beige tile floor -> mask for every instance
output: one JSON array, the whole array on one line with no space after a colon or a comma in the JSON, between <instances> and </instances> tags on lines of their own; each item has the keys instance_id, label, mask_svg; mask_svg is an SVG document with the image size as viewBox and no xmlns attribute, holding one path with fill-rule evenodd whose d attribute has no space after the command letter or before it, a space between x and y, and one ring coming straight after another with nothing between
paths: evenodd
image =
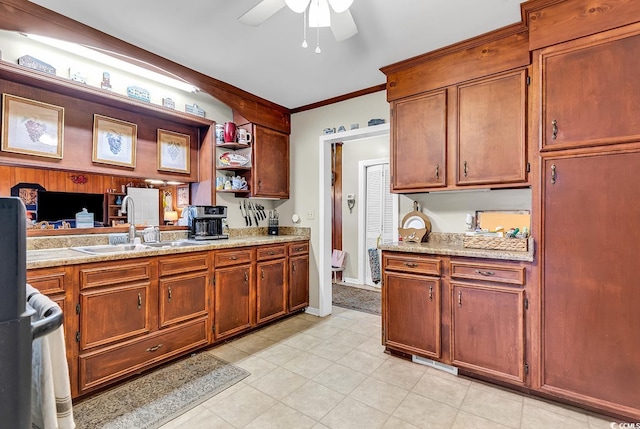
<instances>
[{"instance_id":1,"label":"beige tile floor","mask_svg":"<svg viewBox=\"0 0 640 429\"><path fill-rule=\"evenodd\" d=\"M334 307L332 316L324 318L301 314L207 351L249 371L252 375L165 425L160 429L226 429L241 428L262 429L311 428L315 429L436 428L516 428L529 429L564 428L610 428L610 421L605 417L592 415L581 410L550 403L494 387L387 355L380 343L380 316Z\"/></svg>"}]
</instances>

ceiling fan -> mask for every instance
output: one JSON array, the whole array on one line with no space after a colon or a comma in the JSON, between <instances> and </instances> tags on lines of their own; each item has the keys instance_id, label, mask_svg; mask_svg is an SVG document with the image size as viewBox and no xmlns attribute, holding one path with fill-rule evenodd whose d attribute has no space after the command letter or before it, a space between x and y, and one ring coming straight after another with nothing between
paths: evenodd
<instances>
[{"instance_id":1,"label":"ceiling fan","mask_svg":"<svg viewBox=\"0 0 640 429\"><path fill-rule=\"evenodd\" d=\"M308 28L330 27L334 36L337 41L341 41L349 38L359 32L349 9L354 0L263 0L237 19L247 25L254 26L258 26L284 7L287 6L293 11L297 13L305 13L305 21L308 14ZM306 40L302 45L306 47ZM305 23L305 30L307 26Z\"/></svg>"}]
</instances>

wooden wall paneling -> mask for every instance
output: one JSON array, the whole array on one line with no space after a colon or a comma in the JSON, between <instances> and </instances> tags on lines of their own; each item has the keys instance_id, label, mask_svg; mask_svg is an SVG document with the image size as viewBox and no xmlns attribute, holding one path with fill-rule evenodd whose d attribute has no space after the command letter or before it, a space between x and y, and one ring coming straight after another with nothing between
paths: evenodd
<instances>
[{"instance_id":1,"label":"wooden wall paneling","mask_svg":"<svg viewBox=\"0 0 640 429\"><path fill-rule=\"evenodd\" d=\"M123 41L25 0L0 0L0 29L32 33L96 47L139 60L142 66L146 63L159 67L186 80L233 109L239 111L252 122L289 134L290 130L290 113L289 109L259 97L216 79L202 74Z\"/></svg>"},{"instance_id":2,"label":"wooden wall paneling","mask_svg":"<svg viewBox=\"0 0 640 429\"><path fill-rule=\"evenodd\" d=\"M83 100L70 96L29 86L7 80L0 80L4 92L64 107L65 113L63 159L59 160L4 152L0 152L0 162L71 171L81 171L141 178L155 178L188 182L197 181L199 134L197 128L148 115L134 111L130 111L91 101ZM136 165L134 169L92 162L93 132L94 113L113 118L137 124ZM177 173L161 172L157 170L157 128L165 129L189 135L191 144L191 171L189 175Z\"/></svg>"},{"instance_id":3,"label":"wooden wall paneling","mask_svg":"<svg viewBox=\"0 0 640 429\"><path fill-rule=\"evenodd\" d=\"M10 188L13 186L11 180L11 167L5 166L0 165L0 196L10 196Z\"/></svg>"},{"instance_id":4,"label":"wooden wall paneling","mask_svg":"<svg viewBox=\"0 0 640 429\"><path fill-rule=\"evenodd\" d=\"M522 14L529 29L529 47L531 51L556 44L640 21L640 3L636 0L583 1L533 0L521 4Z\"/></svg>"},{"instance_id":5,"label":"wooden wall paneling","mask_svg":"<svg viewBox=\"0 0 640 429\"><path fill-rule=\"evenodd\" d=\"M530 60L527 28L518 23L460 43L394 64L381 68L382 72L387 75L387 100L390 101L492 74L528 65Z\"/></svg>"}]
</instances>

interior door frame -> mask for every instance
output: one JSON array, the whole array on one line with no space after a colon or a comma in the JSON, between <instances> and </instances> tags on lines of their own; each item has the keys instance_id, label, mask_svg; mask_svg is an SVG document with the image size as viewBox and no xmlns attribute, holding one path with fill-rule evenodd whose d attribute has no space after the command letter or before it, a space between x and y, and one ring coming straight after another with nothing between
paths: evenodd
<instances>
[{"instance_id":1,"label":"interior door frame","mask_svg":"<svg viewBox=\"0 0 640 429\"><path fill-rule=\"evenodd\" d=\"M332 134L319 136L319 254L319 301L318 315L322 317L330 315L332 311L331 257L331 231L332 227L331 214L331 143L343 142L381 136L390 135L390 125L388 123Z\"/></svg>"}]
</instances>

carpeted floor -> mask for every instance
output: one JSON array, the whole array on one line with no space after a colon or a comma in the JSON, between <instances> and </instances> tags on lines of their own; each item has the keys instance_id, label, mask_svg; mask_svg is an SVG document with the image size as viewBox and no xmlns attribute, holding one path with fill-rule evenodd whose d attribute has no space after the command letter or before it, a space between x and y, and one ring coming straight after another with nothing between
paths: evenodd
<instances>
[{"instance_id":1,"label":"carpeted floor","mask_svg":"<svg viewBox=\"0 0 640 429\"><path fill-rule=\"evenodd\" d=\"M125 383L74 405L74 415L77 429L150 429L157 428L250 375L248 371L225 362L206 352L202 352L186 358Z\"/></svg>"},{"instance_id":2,"label":"carpeted floor","mask_svg":"<svg viewBox=\"0 0 640 429\"><path fill-rule=\"evenodd\" d=\"M333 305L341 307L379 315L381 314L381 292L363 289L351 286L347 286L334 283L332 286L332 301Z\"/></svg>"}]
</instances>

